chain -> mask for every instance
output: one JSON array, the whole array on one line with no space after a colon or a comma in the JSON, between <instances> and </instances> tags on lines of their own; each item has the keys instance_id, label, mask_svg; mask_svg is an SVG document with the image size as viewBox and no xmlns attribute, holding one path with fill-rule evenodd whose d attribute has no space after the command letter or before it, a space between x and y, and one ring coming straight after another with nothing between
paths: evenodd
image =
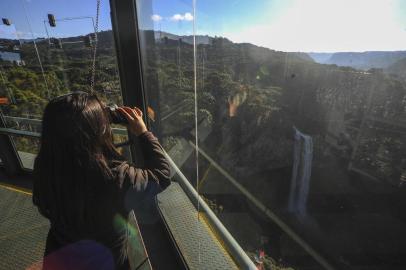
<instances>
[{"instance_id":1,"label":"chain","mask_svg":"<svg viewBox=\"0 0 406 270\"><path fill-rule=\"evenodd\" d=\"M93 60L91 70L90 92L94 92L95 77L96 67L96 58L98 39L97 35L98 31L99 24L100 4L100 0L97 0L96 19L96 20L94 28L94 36L93 55Z\"/></svg>"}]
</instances>

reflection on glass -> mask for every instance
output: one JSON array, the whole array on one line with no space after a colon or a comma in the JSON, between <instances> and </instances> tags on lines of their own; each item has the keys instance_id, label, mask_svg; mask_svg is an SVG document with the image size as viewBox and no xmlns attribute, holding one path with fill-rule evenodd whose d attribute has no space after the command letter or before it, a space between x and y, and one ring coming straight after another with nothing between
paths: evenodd
<instances>
[{"instance_id":1,"label":"reflection on glass","mask_svg":"<svg viewBox=\"0 0 406 270\"><path fill-rule=\"evenodd\" d=\"M38 154L39 148L39 139L26 137L15 136L11 136L11 137L14 142L17 152L18 155L23 168L26 169L32 170L34 166L34 162L37 152Z\"/></svg>"},{"instance_id":2,"label":"reflection on glass","mask_svg":"<svg viewBox=\"0 0 406 270\"><path fill-rule=\"evenodd\" d=\"M192 16L192 1L174 1L169 7L163 0L145 1L138 1L143 8L139 15L146 84L149 96L158 117L153 125L160 133L166 150L254 262L263 269L270 269L272 265L297 269L342 268L388 269L406 266L404 251L406 247L405 218L403 207L406 203L406 96L404 15L399 11L405 8L403 1L250 1L221 2L197 1L196 18ZM194 138L197 130L199 138L199 178L197 182ZM193 36L192 23L195 19L198 34ZM196 116L194 105L196 99L198 107Z\"/></svg>"},{"instance_id":3,"label":"reflection on glass","mask_svg":"<svg viewBox=\"0 0 406 270\"><path fill-rule=\"evenodd\" d=\"M107 103L122 104L122 100L115 55L113 35L111 29L110 13L108 1L101 1L99 19L96 15L96 1L89 1L85 4L81 1L60 1L56 3L50 0L34 0L30 1L0 1L1 17L7 19L6 23L0 23L0 103L0 109L4 116L7 127L34 132L41 132L41 119L44 107L51 98L72 91L90 91L93 82L95 92Z\"/></svg>"}]
</instances>

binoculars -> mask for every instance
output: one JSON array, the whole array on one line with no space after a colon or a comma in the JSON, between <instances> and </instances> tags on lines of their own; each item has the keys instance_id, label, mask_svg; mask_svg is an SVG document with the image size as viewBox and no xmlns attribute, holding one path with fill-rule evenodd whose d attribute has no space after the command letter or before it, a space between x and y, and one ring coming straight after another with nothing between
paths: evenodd
<instances>
[{"instance_id":1,"label":"binoculars","mask_svg":"<svg viewBox=\"0 0 406 270\"><path fill-rule=\"evenodd\" d=\"M109 106L108 107L107 105L106 110L110 118L110 121L115 124L128 124L128 122L124 115L123 115L116 109L120 108L115 104Z\"/></svg>"}]
</instances>

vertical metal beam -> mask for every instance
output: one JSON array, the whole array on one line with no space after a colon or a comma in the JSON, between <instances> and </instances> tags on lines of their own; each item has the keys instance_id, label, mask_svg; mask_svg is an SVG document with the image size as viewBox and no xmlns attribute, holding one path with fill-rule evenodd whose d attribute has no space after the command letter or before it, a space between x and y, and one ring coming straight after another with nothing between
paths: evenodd
<instances>
[{"instance_id":1,"label":"vertical metal beam","mask_svg":"<svg viewBox=\"0 0 406 270\"><path fill-rule=\"evenodd\" d=\"M111 12L111 16L114 36L119 67L120 81L124 104L128 106L137 106L146 112L146 102L143 89L142 63L139 42L139 34L137 18L137 13L135 0L110 0Z\"/></svg>"},{"instance_id":2,"label":"vertical metal beam","mask_svg":"<svg viewBox=\"0 0 406 270\"><path fill-rule=\"evenodd\" d=\"M119 67L120 83L122 92L123 102L125 106L133 107L136 106L144 112L144 119L147 124L146 101L144 93L144 86L142 72L142 62L139 41L139 35L137 13L135 0L110 0L111 16L114 37L118 63ZM131 153L133 160L139 163L142 163L142 156L136 137L129 133L129 137L136 143L131 146Z\"/></svg>"}]
</instances>

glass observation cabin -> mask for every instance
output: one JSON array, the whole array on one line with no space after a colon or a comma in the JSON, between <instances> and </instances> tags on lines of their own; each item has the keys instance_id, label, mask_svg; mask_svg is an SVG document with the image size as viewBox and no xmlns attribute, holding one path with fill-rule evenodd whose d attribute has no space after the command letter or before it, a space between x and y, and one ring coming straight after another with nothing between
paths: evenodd
<instances>
[{"instance_id":1,"label":"glass observation cabin","mask_svg":"<svg viewBox=\"0 0 406 270\"><path fill-rule=\"evenodd\" d=\"M1 0L0 8L0 269L40 269L49 223L38 212L31 199L33 162L38 151L43 110L49 99L73 91L95 91L105 103L141 107L148 128L158 137L170 162L172 185L158 196L150 208L136 210L137 261L131 269L406 269L406 59L405 4L401 1L304 1L127 0L62 1L42 0ZM138 142L123 125L113 125L114 141L121 153L134 163L143 163ZM346 15L335 15L345 9Z\"/></svg>"}]
</instances>

